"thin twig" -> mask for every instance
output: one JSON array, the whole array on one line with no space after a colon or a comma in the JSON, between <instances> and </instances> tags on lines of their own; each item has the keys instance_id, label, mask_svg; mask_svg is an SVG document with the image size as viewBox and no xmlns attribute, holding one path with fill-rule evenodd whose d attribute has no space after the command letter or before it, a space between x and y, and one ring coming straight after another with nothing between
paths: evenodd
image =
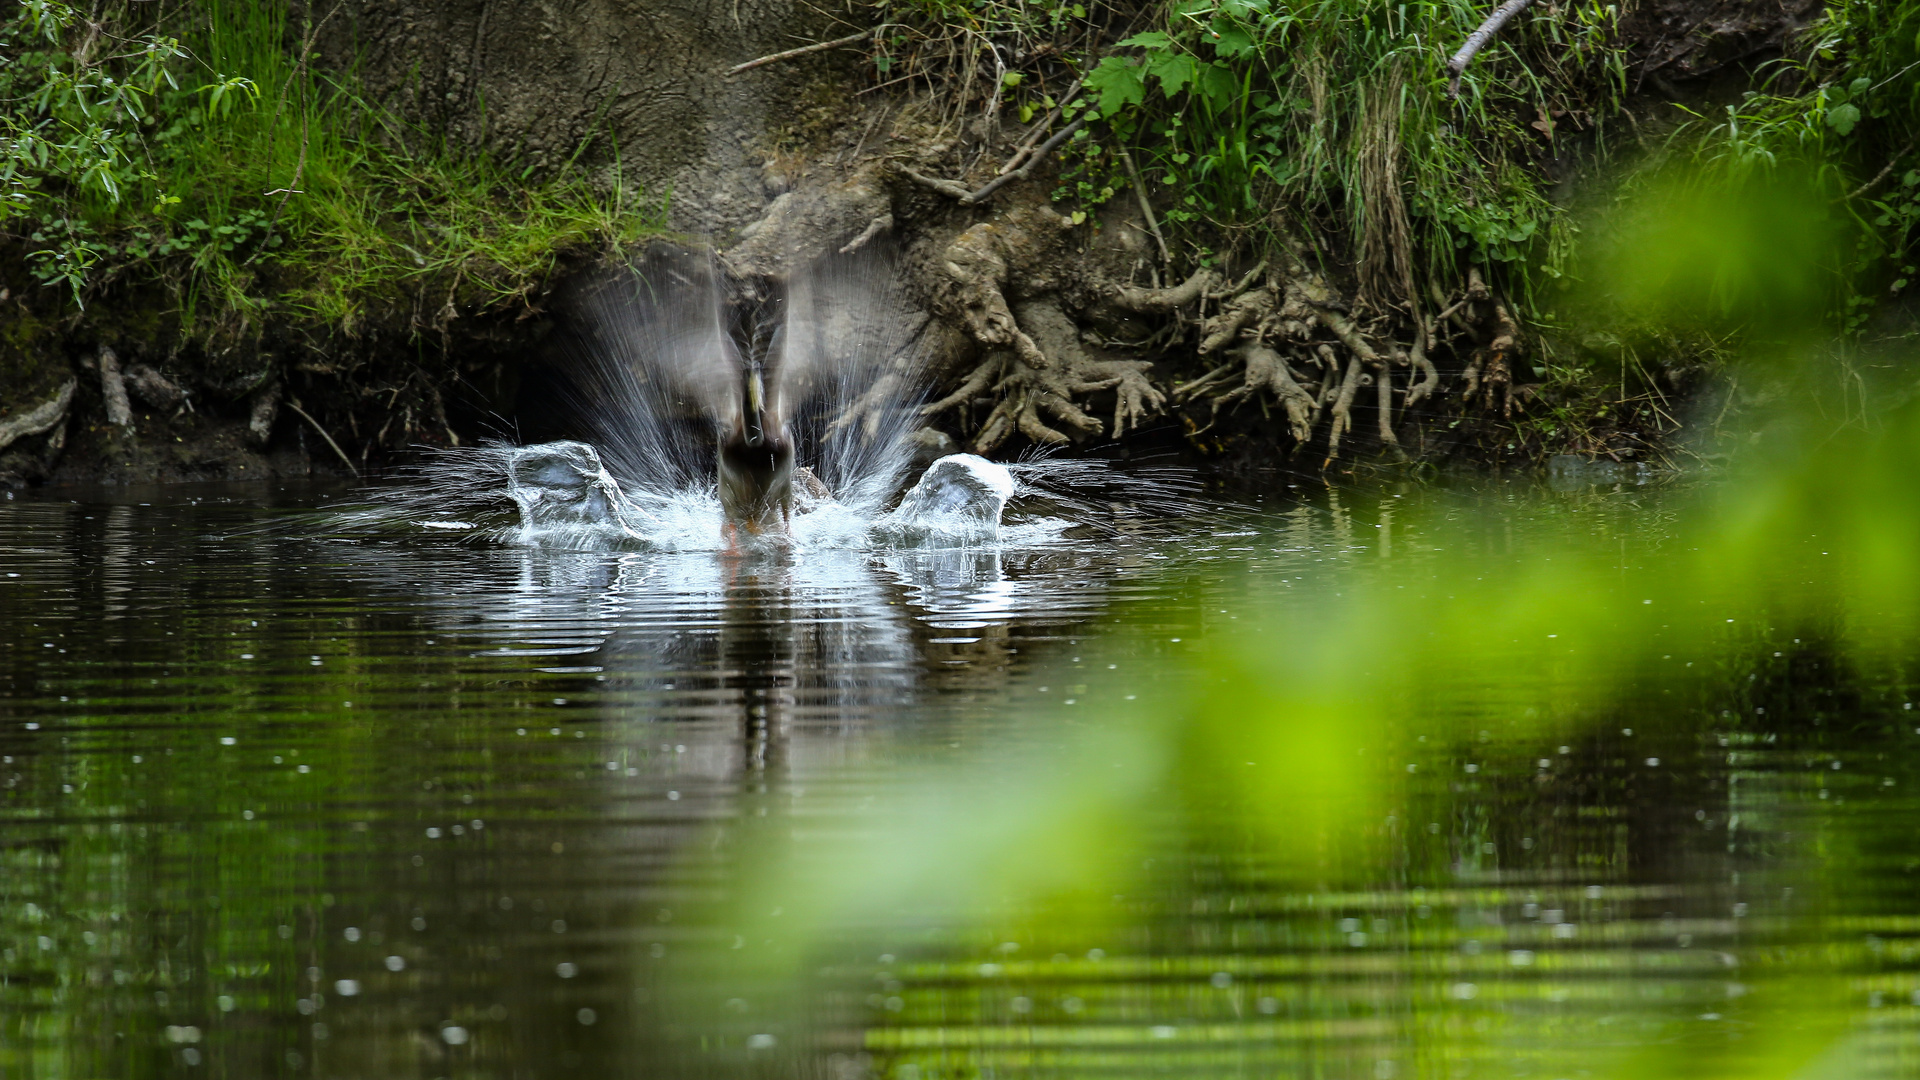
<instances>
[{"instance_id":1,"label":"thin twig","mask_svg":"<svg viewBox=\"0 0 1920 1080\"><path fill-rule=\"evenodd\" d=\"M1071 103L1081 86L1083 80L1077 78L1071 85L1055 107L1038 123L1034 125L1016 148L1014 153L1000 169L997 175L1004 175L1019 166L1033 146L1041 137L1057 121L1065 107Z\"/></svg>"},{"instance_id":2,"label":"thin twig","mask_svg":"<svg viewBox=\"0 0 1920 1080\"><path fill-rule=\"evenodd\" d=\"M1483 49L1510 19L1527 8L1533 0L1506 0L1486 18L1448 62L1448 68L1454 73L1449 88L1449 96L1458 97L1462 75L1477 53Z\"/></svg>"},{"instance_id":3,"label":"thin twig","mask_svg":"<svg viewBox=\"0 0 1920 1080\"><path fill-rule=\"evenodd\" d=\"M1913 139L1909 139L1905 146L1891 156L1883 168L1872 178L1841 198L1834 200L1835 203L1848 202L1866 193L1876 187L1888 177L1902 158L1913 149L1920 135Z\"/></svg>"},{"instance_id":4,"label":"thin twig","mask_svg":"<svg viewBox=\"0 0 1920 1080\"><path fill-rule=\"evenodd\" d=\"M1157 245L1163 266L1170 266L1170 253L1140 174L1124 144L1118 146L1118 152L1134 188L1138 202Z\"/></svg>"},{"instance_id":5,"label":"thin twig","mask_svg":"<svg viewBox=\"0 0 1920 1080\"><path fill-rule=\"evenodd\" d=\"M999 176L960 200L967 204L977 204L985 200L1001 187L1016 179L1023 178L1030 174L1034 167L1085 125L1084 117L1075 120L1040 146L1020 168Z\"/></svg>"},{"instance_id":6,"label":"thin twig","mask_svg":"<svg viewBox=\"0 0 1920 1080\"><path fill-rule=\"evenodd\" d=\"M361 475L352 461L323 427L294 400L290 398L284 401L291 409L308 422L334 451L356 480Z\"/></svg>"},{"instance_id":7,"label":"thin twig","mask_svg":"<svg viewBox=\"0 0 1920 1080\"><path fill-rule=\"evenodd\" d=\"M776 53L739 64L729 69L726 74L731 76L766 65L856 43L871 38L891 24L882 25L840 38Z\"/></svg>"}]
</instances>

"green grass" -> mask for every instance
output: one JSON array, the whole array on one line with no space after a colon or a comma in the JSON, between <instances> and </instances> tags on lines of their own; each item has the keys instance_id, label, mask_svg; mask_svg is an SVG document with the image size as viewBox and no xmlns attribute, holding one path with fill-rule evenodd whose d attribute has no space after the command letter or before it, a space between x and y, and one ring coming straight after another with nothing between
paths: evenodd
<instances>
[{"instance_id":1,"label":"green grass","mask_svg":"<svg viewBox=\"0 0 1920 1080\"><path fill-rule=\"evenodd\" d=\"M1045 5L898 0L886 16L901 27L881 48L881 75L942 70L950 93L984 103L997 76L1006 114L1025 122L1060 104L1070 80L1084 77L1086 90L1063 111L1100 121L1075 138L1060 198L1090 209L1128 188L1125 148L1166 210L1169 229L1190 260L1207 263L1235 245L1338 239L1323 255L1356 268L1364 291L1379 302L1424 302L1431 283L1450 290L1469 264L1498 270L1511 289L1525 293L1562 273L1574 234L1547 194L1543 163L1577 133L1598 131L1625 90L1624 46L1616 36L1616 6L1582 1L1518 18L1468 70L1457 98L1449 95L1445 58L1483 19L1487 5L1466 0L1383 3L1366 0L1181 0L1144 6L1116 3Z\"/></svg>"},{"instance_id":2,"label":"green grass","mask_svg":"<svg viewBox=\"0 0 1920 1080\"><path fill-rule=\"evenodd\" d=\"M622 188L617 166L609 189L578 166L579 152L562 167L542 175L407 125L361 92L351 69L317 71L285 43L313 41L311 26L289 26L286 7L257 0L195 0L153 21L140 3L108 4L102 46L89 46L84 24L64 4L38 0L22 4L0 35L9 59L4 179L14 195L0 224L26 247L43 284L66 287L79 305L125 282L158 281L178 297L186 323L274 312L351 330L375 308L404 303L430 312L522 303L566 252L632 240L662 229L664 200ZM42 143L66 148L48 160L18 136L38 131ZM141 87L102 101L103 89L132 82Z\"/></svg>"}]
</instances>

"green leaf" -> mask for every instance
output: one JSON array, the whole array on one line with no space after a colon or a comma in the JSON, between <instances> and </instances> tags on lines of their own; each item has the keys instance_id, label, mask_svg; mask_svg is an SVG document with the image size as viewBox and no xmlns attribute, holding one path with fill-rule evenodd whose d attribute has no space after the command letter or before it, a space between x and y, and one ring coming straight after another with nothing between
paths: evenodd
<instances>
[{"instance_id":1,"label":"green leaf","mask_svg":"<svg viewBox=\"0 0 1920 1080\"><path fill-rule=\"evenodd\" d=\"M1223 109L1231 105L1241 85L1232 69L1222 63L1216 62L1199 68L1191 92L1204 99L1216 109Z\"/></svg>"},{"instance_id":2,"label":"green leaf","mask_svg":"<svg viewBox=\"0 0 1920 1080\"><path fill-rule=\"evenodd\" d=\"M1828 110L1825 117L1826 124L1842 137L1851 134L1861 117L1859 108L1850 104L1842 104Z\"/></svg>"},{"instance_id":3,"label":"green leaf","mask_svg":"<svg viewBox=\"0 0 1920 1080\"><path fill-rule=\"evenodd\" d=\"M1239 58L1257 50L1252 34L1243 28L1236 26L1222 26L1216 23L1212 43L1218 56L1229 59Z\"/></svg>"},{"instance_id":4,"label":"green leaf","mask_svg":"<svg viewBox=\"0 0 1920 1080\"><path fill-rule=\"evenodd\" d=\"M1118 47L1138 47L1152 49L1170 49L1174 43L1165 32L1153 31L1134 35L1120 42Z\"/></svg>"},{"instance_id":5,"label":"green leaf","mask_svg":"<svg viewBox=\"0 0 1920 1080\"><path fill-rule=\"evenodd\" d=\"M1100 113L1109 115L1126 106L1137 106L1144 102L1146 87L1144 66L1135 61L1109 56L1085 77L1085 87L1098 95Z\"/></svg>"},{"instance_id":6,"label":"green leaf","mask_svg":"<svg viewBox=\"0 0 1920 1080\"><path fill-rule=\"evenodd\" d=\"M1170 99L1182 92L1194 79L1197 73L1198 64L1191 56L1175 53L1167 53L1158 55L1150 55L1145 62L1148 75L1158 80L1163 94Z\"/></svg>"}]
</instances>

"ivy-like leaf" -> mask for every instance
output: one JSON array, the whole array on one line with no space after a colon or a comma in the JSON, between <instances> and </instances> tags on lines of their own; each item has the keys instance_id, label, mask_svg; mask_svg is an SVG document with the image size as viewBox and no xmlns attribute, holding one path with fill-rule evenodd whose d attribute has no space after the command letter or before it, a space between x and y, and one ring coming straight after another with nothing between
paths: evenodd
<instances>
[{"instance_id":1,"label":"ivy-like leaf","mask_svg":"<svg viewBox=\"0 0 1920 1080\"><path fill-rule=\"evenodd\" d=\"M1826 111L1825 120L1828 126L1841 136L1849 136L1862 116L1859 108L1851 104L1841 104Z\"/></svg>"}]
</instances>

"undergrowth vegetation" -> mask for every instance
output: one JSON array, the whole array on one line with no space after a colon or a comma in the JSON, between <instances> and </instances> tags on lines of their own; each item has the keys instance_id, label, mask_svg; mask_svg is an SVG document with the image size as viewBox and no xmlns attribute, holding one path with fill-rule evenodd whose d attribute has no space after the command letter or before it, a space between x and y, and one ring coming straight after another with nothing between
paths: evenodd
<instances>
[{"instance_id":1,"label":"undergrowth vegetation","mask_svg":"<svg viewBox=\"0 0 1920 1080\"><path fill-rule=\"evenodd\" d=\"M1614 453L1621 430L1676 431L1688 397L1753 339L1856 338L1920 278L1912 248L1920 214L1920 3L1830 0L1787 51L1743 61L1753 88L1725 107L1648 99L1625 20L1633 7L1587 0L1536 4L1508 23L1461 72L1447 61L1496 5L1470 0L1192 0L1012 3L1005 0L889 0L875 55L883 79L927 84L953 123L1078 125L1064 148L1055 203L1081 221L1115 200L1138 201L1162 249L1154 284L1217 268L1246 298L1260 287L1251 265L1325 276L1300 290L1310 309L1350 317L1354 337L1327 325L1381 381L1409 366L1408 387L1380 391L1380 446L1397 452L1391 411L1432 395L1453 428L1470 412L1500 421L1479 434L1496 453L1560 447ZM1272 381L1279 402L1297 401L1310 431L1328 408L1331 459L1354 397L1337 370L1314 370L1328 334L1288 331L1264 315L1291 296L1269 268L1271 303L1221 339L1202 299L1198 352L1227 349L1212 369L1182 385L1216 392L1215 408L1247 399L1276 358L1238 387L1233 334L1290 356ZM1701 236L1650 235L1631 218L1652 204L1692 210L1652 215L1667 229L1682 221ZM1450 377L1437 394L1415 378L1423 359L1445 353ZM1635 263L1638 279L1621 277L1618 255L1649 247L1673 257ZM1726 297L1758 290L1795 300L1731 310ZM1570 212L1562 180L1583 185L1588 212ZM1675 261L1704 258L1716 271L1704 278Z\"/></svg>"},{"instance_id":2,"label":"undergrowth vegetation","mask_svg":"<svg viewBox=\"0 0 1920 1080\"><path fill-rule=\"evenodd\" d=\"M1450 95L1442 48L1465 38L1485 13L1482 5L1446 0L1397 5L1179 0L1163 12L1160 28L1128 37L1086 77L1114 139L1143 147L1160 182L1178 194L1168 220L1230 227L1267 224L1276 207L1293 207L1328 237L1346 236L1368 293L1401 300L1415 293L1415 278L1453 280L1470 264L1506 267L1522 282L1538 271L1558 276L1568 240L1543 189L1541 165L1555 154L1555 136L1594 127L1610 112L1625 79L1608 5L1576 3L1503 39L1503 55L1470 69L1457 98Z\"/></svg>"},{"instance_id":3,"label":"undergrowth vegetation","mask_svg":"<svg viewBox=\"0 0 1920 1080\"><path fill-rule=\"evenodd\" d=\"M594 185L574 159L540 177L413 127L360 94L347 64L316 65L314 25L290 25L287 6L256 0L196 0L169 7L119 0L83 10L60 0L21 0L0 16L0 240L23 254L34 278L82 305L117 285L161 284L180 308L183 327L285 316L352 333L373 306L411 306L416 328L444 323L458 312L525 302L565 251L628 240L660 230L664 206L640 193Z\"/></svg>"},{"instance_id":4,"label":"undergrowth vegetation","mask_svg":"<svg viewBox=\"0 0 1920 1080\"><path fill-rule=\"evenodd\" d=\"M1624 52L1615 34L1616 5L1575 2L1510 26L1450 93L1446 54L1479 24L1488 8L1468 0L1430 0L1401 4L1322 0L1174 0L1166 5L962 3L953 0L898 0L887 17L900 28L882 41L880 70L947 71L956 101L982 100L986 112L1029 120L1052 109L1090 123L1073 141L1067 183L1056 196L1086 210L1115 198L1137 176L1167 205L1163 219L1194 260L1212 262L1225 242L1257 245L1292 230L1325 242L1330 255L1356 264L1370 296L1386 305L1424 296L1429 279L1450 283L1472 264L1499 271L1524 290L1563 274L1572 236L1547 194L1546 165L1582 133L1602 131L1625 91Z\"/></svg>"},{"instance_id":5,"label":"undergrowth vegetation","mask_svg":"<svg viewBox=\"0 0 1920 1080\"><path fill-rule=\"evenodd\" d=\"M1809 28L1803 52L1770 63L1761 86L1717 115L1702 115L1676 140L1693 192L1714 192L1723 202L1728 194L1792 184L1831 208L1831 227L1852 239L1845 256L1816 267L1827 279L1832 310L1849 334L1863 330L1880 299L1901 296L1916 279L1913 248L1920 219L1920 169L1911 156L1920 138L1920 3L1830 0L1824 17Z\"/></svg>"}]
</instances>

